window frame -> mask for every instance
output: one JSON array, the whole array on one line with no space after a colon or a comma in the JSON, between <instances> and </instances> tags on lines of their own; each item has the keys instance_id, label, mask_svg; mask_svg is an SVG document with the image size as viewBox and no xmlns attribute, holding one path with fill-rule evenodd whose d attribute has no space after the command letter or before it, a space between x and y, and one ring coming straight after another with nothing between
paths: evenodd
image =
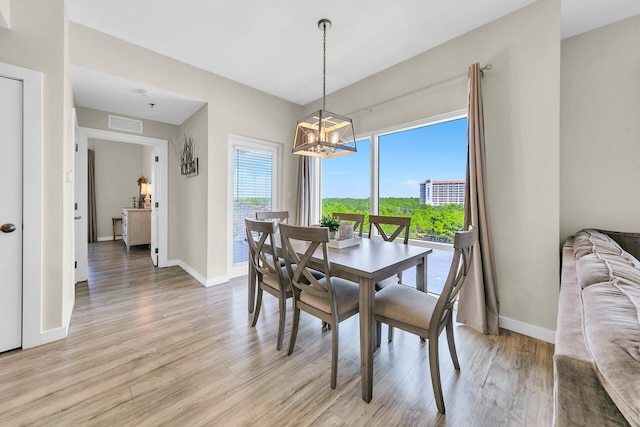
<instances>
[{"instance_id":1,"label":"window frame","mask_svg":"<svg viewBox=\"0 0 640 427\"><path fill-rule=\"evenodd\" d=\"M370 171L370 214L378 215L379 211L379 138L383 136L422 127L434 125L441 123L468 117L468 113L466 109L462 109L437 115L427 118L383 128L366 133L361 133L356 135L356 141L369 139L371 146ZM410 237L409 244L412 245L445 250L452 250L451 244L412 239ZM320 159L317 160L319 164L314 175L316 182L322 183L322 169ZM322 201L322 193L317 191L316 196L319 213L321 217Z\"/></svg>"},{"instance_id":2,"label":"window frame","mask_svg":"<svg viewBox=\"0 0 640 427\"><path fill-rule=\"evenodd\" d=\"M247 273L247 269L248 261L243 261L238 263L234 263L234 228L234 215L235 171L235 152L237 148L241 148L260 153L271 154L273 159L272 168L272 211L282 210L282 145L277 143L233 134L229 134L228 141L228 213L227 242L228 266L227 270L230 277L236 277Z\"/></svg>"}]
</instances>

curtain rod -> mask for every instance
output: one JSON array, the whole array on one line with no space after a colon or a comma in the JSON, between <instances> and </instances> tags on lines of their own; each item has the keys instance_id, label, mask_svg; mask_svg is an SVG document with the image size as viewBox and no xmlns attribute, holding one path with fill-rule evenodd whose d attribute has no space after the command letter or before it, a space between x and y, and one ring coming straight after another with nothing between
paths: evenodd
<instances>
[{"instance_id":1,"label":"curtain rod","mask_svg":"<svg viewBox=\"0 0 640 427\"><path fill-rule=\"evenodd\" d=\"M418 88L411 91L371 105L351 112L345 114L345 116L350 116L357 113L375 108L379 106L396 100L416 93L457 79L462 77L467 74L460 74L441 81L429 84L429 85ZM492 68L492 64L488 63L483 67L480 68L481 76L484 71L490 71Z\"/></svg>"}]
</instances>

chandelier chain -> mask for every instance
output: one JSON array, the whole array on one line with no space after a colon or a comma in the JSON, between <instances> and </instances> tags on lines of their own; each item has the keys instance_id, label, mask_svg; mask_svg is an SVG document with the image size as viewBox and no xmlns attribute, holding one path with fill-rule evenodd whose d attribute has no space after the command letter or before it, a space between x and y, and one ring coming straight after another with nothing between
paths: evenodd
<instances>
[{"instance_id":1,"label":"chandelier chain","mask_svg":"<svg viewBox=\"0 0 640 427\"><path fill-rule=\"evenodd\" d=\"M323 24L323 93L322 110L325 110L325 105L326 85L326 35L327 27L326 29L326 24L327 23Z\"/></svg>"}]
</instances>

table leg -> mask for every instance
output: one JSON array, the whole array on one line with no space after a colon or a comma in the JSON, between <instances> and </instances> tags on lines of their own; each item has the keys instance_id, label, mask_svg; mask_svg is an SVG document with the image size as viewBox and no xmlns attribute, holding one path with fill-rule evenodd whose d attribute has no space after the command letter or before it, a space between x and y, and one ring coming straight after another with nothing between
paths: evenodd
<instances>
[{"instance_id":1,"label":"table leg","mask_svg":"<svg viewBox=\"0 0 640 427\"><path fill-rule=\"evenodd\" d=\"M422 263L416 266L416 289L423 292L427 292L428 288L427 277L427 255L424 255ZM420 337L422 342L426 342L426 337Z\"/></svg>"},{"instance_id":2,"label":"table leg","mask_svg":"<svg viewBox=\"0 0 640 427\"><path fill-rule=\"evenodd\" d=\"M375 302L374 295L374 283L367 279L361 278L359 285L359 303L360 337L361 369L362 398L368 403L372 400L373 377L374 332L374 306Z\"/></svg>"},{"instance_id":3,"label":"table leg","mask_svg":"<svg viewBox=\"0 0 640 427\"><path fill-rule=\"evenodd\" d=\"M416 288L421 291L427 292L428 288L427 277L427 255L425 254L423 258L423 263L416 265Z\"/></svg>"},{"instance_id":4,"label":"table leg","mask_svg":"<svg viewBox=\"0 0 640 427\"><path fill-rule=\"evenodd\" d=\"M252 262L249 259L248 266L248 312L253 314L255 304L256 284L256 272Z\"/></svg>"}]
</instances>

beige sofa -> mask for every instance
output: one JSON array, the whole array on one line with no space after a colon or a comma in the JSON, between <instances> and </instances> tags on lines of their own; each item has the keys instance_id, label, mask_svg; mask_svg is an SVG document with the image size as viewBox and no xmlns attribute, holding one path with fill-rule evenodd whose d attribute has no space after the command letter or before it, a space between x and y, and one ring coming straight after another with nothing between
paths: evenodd
<instances>
[{"instance_id":1,"label":"beige sofa","mask_svg":"<svg viewBox=\"0 0 640 427\"><path fill-rule=\"evenodd\" d=\"M559 426L598 426L625 425L640 426L640 261L640 233L625 233L585 229L570 237L563 245L561 283L554 360L554 425Z\"/></svg>"}]
</instances>

